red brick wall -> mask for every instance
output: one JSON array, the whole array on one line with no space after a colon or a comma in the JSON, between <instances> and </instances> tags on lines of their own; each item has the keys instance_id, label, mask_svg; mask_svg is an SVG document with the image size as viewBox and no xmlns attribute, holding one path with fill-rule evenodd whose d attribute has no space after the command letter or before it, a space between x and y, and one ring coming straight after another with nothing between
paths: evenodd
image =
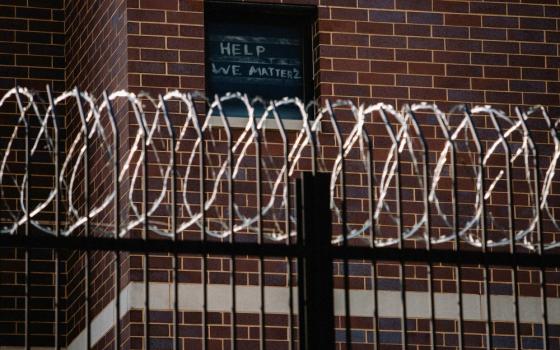
<instances>
[{"instance_id":1,"label":"red brick wall","mask_svg":"<svg viewBox=\"0 0 560 350\"><path fill-rule=\"evenodd\" d=\"M64 25L63 1L19 0L9 0L0 2L0 96L17 85L38 91L38 97L46 100L45 85L50 84L56 94L65 90ZM0 248L0 316L0 345L23 345L24 321L24 251L17 249ZM30 330L30 341L32 346L46 346L52 343L53 326L54 266L52 250L35 249L30 251L31 287L30 320L34 325ZM11 165L9 175L4 177L1 185L5 202L11 210L19 208L17 191L12 180L22 181L22 177L23 165L18 159L24 159L23 129L21 124L9 160ZM15 98L11 97L0 110L0 154L3 159L7 143L15 127L17 118ZM52 174L45 152L39 151L31 159L36 165L31 169L32 175L31 182L40 187L40 183L52 183ZM0 206L0 228L10 221L8 211L3 202ZM30 117L31 137L35 136L39 120ZM38 197L44 196L46 192L40 189L37 193Z\"/></svg>"},{"instance_id":2,"label":"red brick wall","mask_svg":"<svg viewBox=\"0 0 560 350\"><path fill-rule=\"evenodd\" d=\"M317 39L319 47L316 53L318 83L322 97L348 97L367 102L383 100L398 105L410 101L458 102L485 103L506 107L510 105L542 103L552 107L560 105L558 90L558 64L557 6L552 2L548 4L523 4L510 2L426 1L421 3L402 1L349 1L284 1L283 3L318 5ZM128 14L129 66L129 83L131 88L162 88L203 89L204 62L203 47L203 1L156 2L139 0L129 2Z\"/></svg>"},{"instance_id":3,"label":"red brick wall","mask_svg":"<svg viewBox=\"0 0 560 350\"><path fill-rule=\"evenodd\" d=\"M358 103L386 102L399 107L408 102L429 101L447 110L456 103L490 104L512 115L516 105L546 104L553 116L559 110L560 98L558 87L558 13L560 9L554 2L546 4L464 1L294 1L280 3L317 5L318 12L314 48L314 58L316 63L315 82L318 98L349 98ZM175 89L204 89L204 25L203 1L160 2L139 0L129 2L128 14L129 62L129 86L132 91L148 90L154 94ZM435 292L456 292L456 272L453 266L436 266L434 270ZM426 291L428 287L426 266L408 265L405 270L407 290ZM378 289L399 290L399 273L397 264L378 264L379 274ZM482 270L478 267L463 267L462 289L468 293L482 293ZM511 294L511 270L493 270L490 284L494 294ZM437 129L435 119L421 115L420 119L432 149L440 149L442 135ZM367 289L371 282L369 265L354 261L352 271L364 270L364 276L353 272L350 282L351 288ZM380 161L387 149L387 138L382 125L368 129L374 135ZM483 324L468 324L468 345L483 344L483 338L478 330ZM522 287L532 284L528 272L519 272L520 295L534 295L535 289ZM458 325L437 324L447 345L457 344L457 333L445 335L445 328L452 333ZM244 265L256 273L258 266L254 259ZM435 223L433 233L447 233L446 228ZM489 120L479 119L481 130L489 126ZM240 284L255 284L256 280L240 278ZM393 223L384 226L384 232L394 232ZM338 264L334 269L341 277L343 269ZM341 288L344 281L339 277L334 281ZM556 289L551 287L548 295L556 297ZM534 125L535 132L539 135L542 126ZM351 181L358 193L364 189ZM414 201L405 201L405 205L414 208ZM216 277L216 283L230 283ZM446 200L443 207L450 209L450 202ZM417 330L427 331L425 324ZM552 272L547 280L555 280Z\"/></svg>"},{"instance_id":4,"label":"red brick wall","mask_svg":"<svg viewBox=\"0 0 560 350\"><path fill-rule=\"evenodd\" d=\"M127 72L126 1L78 1L66 1L65 8L65 23L66 87L69 91L76 86L101 100L102 91L112 92L127 88ZM68 282L66 286L67 302L67 333L70 342L85 328L86 321L84 283L86 257L84 253L75 251L68 255ZM104 252L93 252L90 258L90 320L98 314L115 296L113 285L114 274L113 263L114 255ZM95 138L90 141L90 180L89 184L90 208L96 206L112 190L110 170L99 139ZM74 138L80 131L81 125L75 99L67 101L68 113L67 123L69 139ZM91 235L98 235L112 225L112 211L106 211L91 222ZM123 103L115 103L114 107L121 137L126 139L128 134L127 106ZM105 113L102 122L110 131L109 122ZM81 210L84 210L82 198L77 198ZM83 101L86 114L88 110L87 104ZM123 254L123 262L127 256Z\"/></svg>"},{"instance_id":5,"label":"red brick wall","mask_svg":"<svg viewBox=\"0 0 560 350\"><path fill-rule=\"evenodd\" d=\"M0 67L0 89L6 91L17 85L44 91L46 84L51 84L56 92L64 91L64 14L62 1L28 1L11 0L2 2L0 13L2 20L0 28Z\"/></svg>"},{"instance_id":6,"label":"red brick wall","mask_svg":"<svg viewBox=\"0 0 560 350\"><path fill-rule=\"evenodd\" d=\"M161 88L179 88L185 90L204 90L204 18L202 1L178 1L162 2L146 0L129 1L127 10L128 26L129 59L128 68L128 82L131 90L161 91Z\"/></svg>"},{"instance_id":7,"label":"red brick wall","mask_svg":"<svg viewBox=\"0 0 560 350\"><path fill-rule=\"evenodd\" d=\"M552 107L560 105L557 84L559 63L556 56L558 47L556 5L481 2L443 1L410 2L406 1L362 2L356 8L353 0L340 4L349 8L320 8L319 30L321 34L320 84L323 96L352 97L365 101L382 99L397 105L407 101L434 101L443 106L448 102L489 103L510 112L510 105L542 103Z\"/></svg>"}]
</instances>

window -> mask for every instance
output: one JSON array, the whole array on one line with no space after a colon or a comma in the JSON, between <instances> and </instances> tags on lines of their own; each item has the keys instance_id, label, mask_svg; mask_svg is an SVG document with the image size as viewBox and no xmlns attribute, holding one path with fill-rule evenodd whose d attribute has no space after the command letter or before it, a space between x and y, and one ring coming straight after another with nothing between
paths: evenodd
<instances>
[{"instance_id":1,"label":"window","mask_svg":"<svg viewBox=\"0 0 560 350\"><path fill-rule=\"evenodd\" d=\"M305 6L266 5L241 3L207 2L205 10L206 62L206 94L211 97L215 94L223 95L229 92L237 92L246 93L251 98L258 96L266 101L280 99L284 97L300 97L305 103L313 99L312 46L311 42L314 16L314 8ZM229 117L246 119L246 109L239 102L231 102L223 105L225 114ZM301 119L300 115L295 108L284 107L280 114L284 119Z\"/></svg>"}]
</instances>

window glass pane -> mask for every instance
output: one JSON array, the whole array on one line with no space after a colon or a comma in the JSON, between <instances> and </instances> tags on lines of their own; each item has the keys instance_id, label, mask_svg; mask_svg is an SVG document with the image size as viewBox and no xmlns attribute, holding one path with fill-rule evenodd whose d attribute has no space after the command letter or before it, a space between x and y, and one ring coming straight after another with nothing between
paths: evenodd
<instances>
[{"instance_id":1,"label":"window glass pane","mask_svg":"<svg viewBox=\"0 0 560 350\"><path fill-rule=\"evenodd\" d=\"M238 92L245 93L251 98L260 97L267 101L287 97L298 97L303 100L311 94L306 94L306 77L304 73L306 55L304 50L310 50L306 37L309 24L303 16L276 15L269 13L258 13L258 7L233 8L233 14L226 14L228 8L220 7L220 11L214 10L206 18L206 75L207 93L210 97L215 94L222 95L228 92ZM239 102L224 103L225 115L236 117L247 117L245 108ZM291 119L300 118L299 113L293 108L282 108L280 111L283 118ZM262 112L262 107L258 106L257 115Z\"/></svg>"}]
</instances>

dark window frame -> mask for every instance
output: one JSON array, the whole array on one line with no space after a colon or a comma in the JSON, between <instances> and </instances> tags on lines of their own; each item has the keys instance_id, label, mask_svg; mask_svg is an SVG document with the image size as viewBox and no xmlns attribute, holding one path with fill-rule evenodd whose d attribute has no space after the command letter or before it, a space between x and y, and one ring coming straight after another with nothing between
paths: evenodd
<instances>
[{"instance_id":1,"label":"dark window frame","mask_svg":"<svg viewBox=\"0 0 560 350\"><path fill-rule=\"evenodd\" d=\"M301 51L302 63L303 89L301 98L305 104L315 100L314 67L314 61L313 57L314 47L314 29L317 17L317 6L301 5L268 4L249 2L225 1L215 0L217 1L206 1L204 11L205 22L204 29L205 47L208 35L208 28L212 22L221 21L230 21L233 23L243 21L248 21L258 24L262 23L283 26L289 26L296 21L302 24L303 28L301 32L302 52ZM205 92L207 97L212 98L215 92L210 90L210 85L207 80L210 75L211 64L210 63L209 50L205 48ZM277 96L278 99L286 96Z\"/></svg>"}]
</instances>

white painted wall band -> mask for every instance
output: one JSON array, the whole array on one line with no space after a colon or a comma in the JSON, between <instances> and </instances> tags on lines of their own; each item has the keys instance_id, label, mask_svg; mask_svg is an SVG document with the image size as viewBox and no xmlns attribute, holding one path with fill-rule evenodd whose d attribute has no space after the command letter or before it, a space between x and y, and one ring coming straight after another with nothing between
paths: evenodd
<instances>
[{"instance_id":1,"label":"white painted wall band","mask_svg":"<svg viewBox=\"0 0 560 350\"><path fill-rule=\"evenodd\" d=\"M203 311L203 289L201 284L179 284L179 308L181 312L190 311ZM289 314L289 290L285 287L265 287L265 308L267 313ZM131 310L144 310L144 285L140 282L131 282L121 292L121 317ZM173 307L173 285L166 283L150 283L150 310L171 311ZM256 286L237 286L237 313L260 313L260 288ZM373 291L349 290L351 316L374 317ZM208 285L208 311L227 312L231 310L231 285ZM111 301L93 320L91 326L91 340L94 345L114 326L114 301ZM436 319L458 319L459 312L456 293L434 293ZM400 291L379 291L378 295L379 317L401 317L402 307ZM463 314L465 320L480 321L486 320L486 299L484 295L463 294ZM429 292L406 292L408 318L430 318L429 299ZM512 322L514 317L512 296L492 295L491 300L492 321ZM520 321L526 323L541 323L541 302L539 297L519 297ZM549 324L560 324L560 298L547 298ZM335 316L344 316L344 290L336 289L334 293ZM80 350L85 348L85 332L81 332L69 345L68 350ZM294 303L293 310L297 315L297 288L293 288ZM0 350L13 350L0 346Z\"/></svg>"}]
</instances>

